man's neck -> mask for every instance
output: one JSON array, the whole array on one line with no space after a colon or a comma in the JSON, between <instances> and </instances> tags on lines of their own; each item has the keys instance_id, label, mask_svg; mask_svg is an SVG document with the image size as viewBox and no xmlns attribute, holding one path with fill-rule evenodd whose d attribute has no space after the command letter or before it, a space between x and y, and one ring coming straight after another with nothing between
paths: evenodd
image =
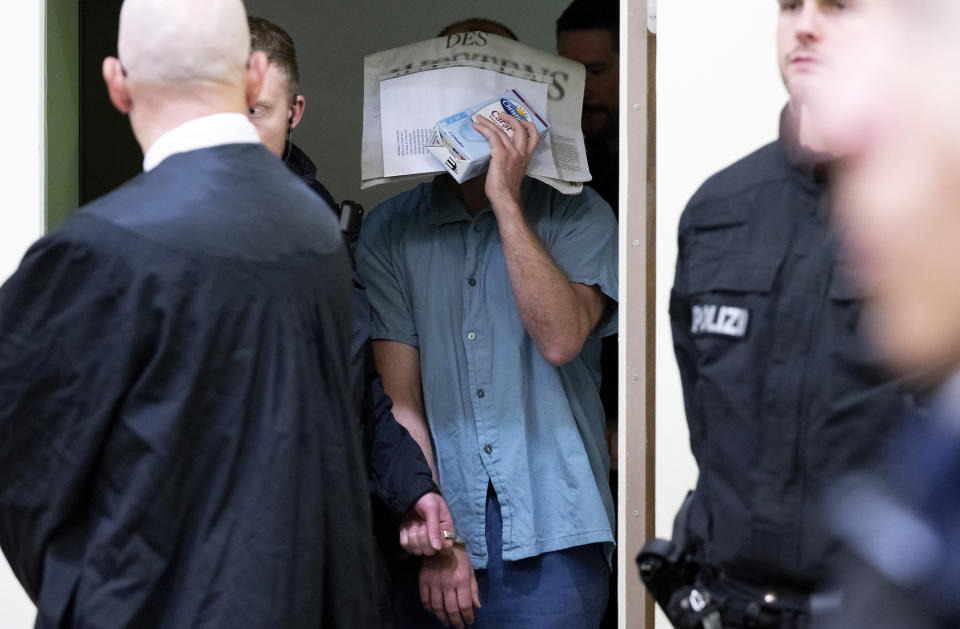
<instances>
[{"instance_id":1,"label":"man's neck","mask_svg":"<svg viewBox=\"0 0 960 629\"><path fill-rule=\"evenodd\" d=\"M224 113L235 113L246 114L247 107L243 93L208 93L190 98L178 98L174 95L156 95L152 98L146 98L136 103L130 114L133 131L145 155L156 141L165 134L190 121L212 115Z\"/></svg>"},{"instance_id":2,"label":"man's neck","mask_svg":"<svg viewBox=\"0 0 960 629\"><path fill-rule=\"evenodd\" d=\"M453 179L449 177L447 179L448 183L466 210L471 216L475 216L484 210L489 206L489 201L486 196L485 189L486 176L482 175L462 183L458 183Z\"/></svg>"},{"instance_id":3,"label":"man's neck","mask_svg":"<svg viewBox=\"0 0 960 629\"><path fill-rule=\"evenodd\" d=\"M601 147L607 151L610 155L617 155L619 150L619 135L617 131L613 131L613 132L601 135L601 134L589 136L585 138L588 147Z\"/></svg>"},{"instance_id":4,"label":"man's neck","mask_svg":"<svg viewBox=\"0 0 960 629\"><path fill-rule=\"evenodd\" d=\"M809 106L791 100L788 106L788 114L790 121L790 126L794 135L794 139L804 151L813 154L826 155L828 145L820 131L813 123L814 117L811 113Z\"/></svg>"}]
</instances>

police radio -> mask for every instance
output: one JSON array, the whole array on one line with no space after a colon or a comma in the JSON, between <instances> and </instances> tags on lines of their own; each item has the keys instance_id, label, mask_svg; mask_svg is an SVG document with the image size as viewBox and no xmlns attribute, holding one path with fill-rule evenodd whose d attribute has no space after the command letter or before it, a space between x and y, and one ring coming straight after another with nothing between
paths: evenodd
<instances>
[{"instance_id":1,"label":"police radio","mask_svg":"<svg viewBox=\"0 0 960 629\"><path fill-rule=\"evenodd\" d=\"M351 256L353 258L362 225L364 214L364 208L360 203L349 200L345 200L340 203L338 210L339 212L339 222L344 241Z\"/></svg>"}]
</instances>

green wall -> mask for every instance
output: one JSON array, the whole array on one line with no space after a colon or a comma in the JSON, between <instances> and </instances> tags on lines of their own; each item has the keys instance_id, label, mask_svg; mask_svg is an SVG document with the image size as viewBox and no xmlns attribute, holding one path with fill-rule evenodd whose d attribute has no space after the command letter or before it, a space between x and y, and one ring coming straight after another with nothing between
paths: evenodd
<instances>
[{"instance_id":1,"label":"green wall","mask_svg":"<svg viewBox=\"0 0 960 629\"><path fill-rule=\"evenodd\" d=\"M46 223L48 232L58 228L79 204L80 191L79 170L80 152L79 148L80 120L80 62L79 3L75 0L46 0L46 64L47 68L46 87L47 91L46 104L47 143L46 150L47 172L46 186L47 194Z\"/></svg>"}]
</instances>

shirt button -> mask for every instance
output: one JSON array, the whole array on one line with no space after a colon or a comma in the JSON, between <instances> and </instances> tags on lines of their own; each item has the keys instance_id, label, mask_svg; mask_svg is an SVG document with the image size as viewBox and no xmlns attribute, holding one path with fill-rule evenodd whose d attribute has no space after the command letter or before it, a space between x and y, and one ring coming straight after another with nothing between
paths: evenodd
<instances>
[{"instance_id":1,"label":"shirt button","mask_svg":"<svg viewBox=\"0 0 960 629\"><path fill-rule=\"evenodd\" d=\"M471 286L472 287L477 285L477 280L474 278L469 278L468 281L469 286Z\"/></svg>"},{"instance_id":2,"label":"shirt button","mask_svg":"<svg viewBox=\"0 0 960 629\"><path fill-rule=\"evenodd\" d=\"M485 391L481 389L477 391L477 397L481 399L485 397Z\"/></svg>"},{"instance_id":3,"label":"shirt button","mask_svg":"<svg viewBox=\"0 0 960 629\"><path fill-rule=\"evenodd\" d=\"M473 332L470 332L467 336L468 340L473 341L475 341L477 338L477 334Z\"/></svg>"},{"instance_id":4,"label":"shirt button","mask_svg":"<svg viewBox=\"0 0 960 629\"><path fill-rule=\"evenodd\" d=\"M484 448L485 453L489 455L492 454L493 448L490 444L487 444Z\"/></svg>"},{"instance_id":5,"label":"shirt button","mask_svg":"<svg viewBox=\"0 0 960 629\"><path fill-rule=\"evenodd\" d=\"M482 230L482 228L480 224L478 223L476 224L475 224L473 228L475 232L480 233Z\"/></svg>"}]
</instances>

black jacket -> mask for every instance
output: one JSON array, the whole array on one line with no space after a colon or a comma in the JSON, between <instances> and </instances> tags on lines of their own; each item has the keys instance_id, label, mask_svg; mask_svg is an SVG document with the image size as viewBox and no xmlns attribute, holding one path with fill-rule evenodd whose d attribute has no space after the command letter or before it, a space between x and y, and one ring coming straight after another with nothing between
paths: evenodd
<instances>
[{"instance_id":1,"label":"black jacket","mask_svg":"<svg viewBox=\"0 0 960 629\"><path fill-rule=\"evenodd\" d=\"M0 289L0 545L38 610L37 628L147 627L372 628L377 622L368 595L374 584L369 504L359 430L362 375L351 361L348 333L352 324L350 263L336 225L320 203L260 144L235 144L177 154L78 212L63 229L33 245L16 274Z\"/></svg>"},{"instance_id":2,"label":"black jacket","mask_svg":"<svg viewBox=\"0 0 960 629\"><path fill-rule=\"evenodd\" d=\"M365 289L354 272L354 315L351 346L354 360L366 373L362 414L364 430L364 448L368 466L371 493L389 507L397 519L412 507L421 496L432 491L439 491L432 479L432 473L420 448L403 426L396 421L392 413L392 401L385 393L380 376L376 371L369 356L369 342L372 331L370 308ZM325 200L335 215L337 205L328 191L316 178L316 168L308 156L296 145L290 144L286 160L287 166ZM397 529L391 523L378 523L394 533Z\"/></svg>"},{"instance_id":3,"label":"black jacket","mask_svg":"<svg viewBox=\"0 0 960 629\"><path fill-rule=\"evenodd\" d=\"M838 247L829 227L824 181L817 173L815 158L793 149L786 132L779 142L768 145L709 179L691 200L680 222L678 263L670 310L676 355L680 367L692 449L701 472L688 527L701 544L704 562L742 580L810 586L818 579L834 545L821 525L817 499L825 485L871 458L877 446L903 416L903 399L897 387L881 374L859 334L860 303L838 264Z\"/></svg>"},{"instance_id":4,"label":"black jacket","mask_svg":"<svg viewBox=\"0 0 960 629\"><path fill-rule=\"evenodd\" d=\"M322 183L318 181L316 177L317 171L316 167L310 158L296 144L288 143L284 156L284 160L290 170L300 178L329 205L332 210L336 210L337 206L335 199Z\"/></svg>"}]
</instances>

